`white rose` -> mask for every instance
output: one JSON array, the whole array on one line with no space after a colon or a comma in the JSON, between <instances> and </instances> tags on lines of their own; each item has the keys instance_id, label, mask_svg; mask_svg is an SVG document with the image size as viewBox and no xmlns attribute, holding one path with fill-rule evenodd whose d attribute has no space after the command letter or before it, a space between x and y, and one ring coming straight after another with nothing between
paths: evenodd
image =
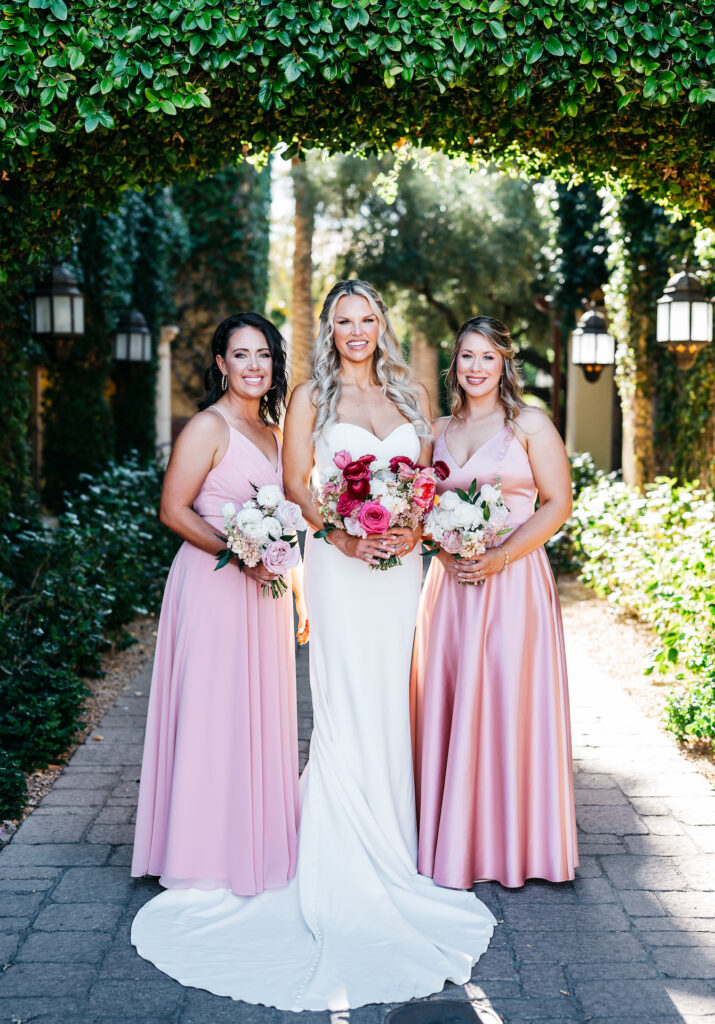
<instances>
[{"instance_id":1,"label":"white rose","mask_svg":"<svg viewBox=\"0 0 715 1024\"><path fill-rule=\"evenodd\" d=\"M481 487L480 494L480 499L490 503L497 501L500 497L500 490L492 485L485 484Z\"/></svg>"},{"instance_id":2,"label":"white rose","mask_svg":"<svg viewBox=\"0 0 715 1024\"><path fill-rule=\"evenodd\" d=\"M371 493L374 498L379 498L388 493L388 487L387 483L379 479L375 479L371 481L371 488L370 486Z\"/></svg>"},{"instance_id":3,"label":"white rose","mask_svg":"<svg viewBox=\"0 0 715 1024\"><path fill-rule=\"evenodd\" d=\"M256 495L256 501L261 508L268 508L273 509L284 499L280 489L277 485L263 485L258 491Z\"/></svg>"},{"instance_id":4,"label":"white rose","mask_svg":"<svg viewBox=\"0 0 715 1024\"><path fill-rule=\"evenodd\" d=\"M460 501L459 505L453 509L451 518L455 528L463 530L470 528L474 522L474 517L475 508L469 503Z\"/></svg>"},{"instance_id":5,"label":"white rose","mask_svg":"<svg viewBox=\"0 0 715 1024\"><path fill-rule=\"evenodd\" d=\"M268 539L269 535L265 525L266 520L262 518L257 521L252 521L242 525L242 530L246 537L254 541L260 545Z\"/></svg>"},{"instance_id":6,"label":"white rose","mask_svg":"<svg viewBox=\"0 0 715 1024\"><path fill-rule=\"evenodd\" d=\"M457 508L463 502L454 491L446 491L440 496L439 505L440 509L443 509L447 511L451 511Z\"/></svg>"},{"instance_id":7,"label":"white rose","mask_svg":"<svg viewBox=\"0 0 715 1024\"><path fill-rule=\"evenodd\" d=\"M224 519L232 519L236 514L236 507L234 503L229 501L220 506L220 512Z\"/></svg>"}]
</instances>

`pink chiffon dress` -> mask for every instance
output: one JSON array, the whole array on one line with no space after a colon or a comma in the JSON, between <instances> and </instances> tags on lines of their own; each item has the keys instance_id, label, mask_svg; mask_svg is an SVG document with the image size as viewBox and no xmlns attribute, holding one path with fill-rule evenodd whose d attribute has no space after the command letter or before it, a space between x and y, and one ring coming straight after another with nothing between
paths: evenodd
<instances>
[{"instance_id":1,"label":"pink chiffon dress","mask_svg":"<svg viewBox=\"0 0 715 1024\"><path fill-rule=\"evenodd\" d=\"M421 599L413 659L411 693L419 838L418 870L442 886L467 889L477 880L495 880L509 887L520 887L528 877L558 882L572 879L578 862L572 772L570 728L565 651L558 593L543 546L478 585L461 585L433 559ZM447 463L451 475L439 485L440 491L501 480L502 495L510 510L509 525L513 530L533 515L536 489L527 454L509 425L505 425L460 468L451 455L443 432L435 444L434 457Z\"/></svg>"},{"instance_id":2,"label":"pink chiffon dress","mask_svg":"<svg viewBox=\"0 0 715 1024\"><path fill-rule=\"evenodd\" d=\"M278 600L262 595L261 585L240 571L234 562L215 572L215 557L185 541L177 553L168 576L159 623L146 731L131 874L158 876L166 888L230 889L235 895L249 896L286 885L295 873L297 850L298 794L297 722L292 600L290 593ZM246 436L229 426L230 440L222 461L209 472L194 503L194 510L220 532L224 523L219 509L229 499L239 506L254 495L252 484L282 485L281 451L277 441L278 470Z\"/></svg>"}]
</instances>

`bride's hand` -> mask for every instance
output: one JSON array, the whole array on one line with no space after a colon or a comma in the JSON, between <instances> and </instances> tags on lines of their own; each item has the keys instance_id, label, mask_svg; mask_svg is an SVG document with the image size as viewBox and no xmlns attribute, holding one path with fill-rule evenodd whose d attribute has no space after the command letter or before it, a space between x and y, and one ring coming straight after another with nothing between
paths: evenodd
<instances>
[{"instance_id":1,"label":"bride's hand","mask_svg":"<svg viewBox=\"0 0 715 1024\"><path fill-rule=\"evenodd\" d=\"M415 546L421 538L421 529L414 530L409 528L399 528L395 527L388 531L388 537L392 538L393 552L396 556L401 557L409 553Z\"/></svg>"},{"instance_id":2,"label":"bride's hand","mask_svg":"<svg viewBox=\"0 0 715 1024\"><path fill-rule=\"evenodd\" d=\"M380 561L389 557L394 553L393 549L395 545L388 534L372 534L364 538L352 536L342 529L337 529L330 532L329 539L344 555L362 560L372 565L377 565Z\"/></svg>"}]
</instances>

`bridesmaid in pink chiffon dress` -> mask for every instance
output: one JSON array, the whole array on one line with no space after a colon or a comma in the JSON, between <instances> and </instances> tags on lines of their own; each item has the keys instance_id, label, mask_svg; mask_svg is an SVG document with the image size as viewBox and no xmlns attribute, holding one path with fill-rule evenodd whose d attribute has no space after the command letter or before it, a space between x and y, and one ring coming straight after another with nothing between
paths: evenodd
<instances>
[{"instance_id":1,"label":"bridesmaid in pink chiffon dress","mask_svg":"<svg viewBox=\"0 0 715 1024\"><path fill-rule=\"evenodd\" d=\"M457 560L443 551L432 561L420 604L412 670L411 689L419 836L418 870L448 888L468 888L477 880L495 880L508 887L520 887L528 877L558 882L572 879L578 862L573 791L567 676L559 599L543 543L569 517L571 502L569 466L561 439L545 414L522 403L508 330L489 316L468 320L458 334L448 377L455 413L435 424L434 460L444 461L451 474L438 485L440 492L501 481L502 495L509 509L509 532L476 561ZM542 505L534 513L537 488Z\"/></svg>"},{"instance_id":2,"label":"bridesmaid in pink chiffon dress","mask_svg":"<svg viewBox=\"0 0 715 1024\"><path fill-rule=\"evenodd\" d=\"M282 485L281 444L270 423L278 419L286 393L284 342L275 327L257 313L231 316L218 327L212 345L214 362L207 374L207 395L200 413L190 421L174 447L162 496L162 520L184 538L168 577L159 624L141 776L132 875L156 874L166 888L226 889L244 897L286 885L296 872L298 799L297 726L292 602L290 594L277 600L262 595L261 582L273 579L263 566L241 572L234 562L215 572L223 521L220 508L227 500L239 505L254 495L253 485Z\"/></svg>"}]
</instances>

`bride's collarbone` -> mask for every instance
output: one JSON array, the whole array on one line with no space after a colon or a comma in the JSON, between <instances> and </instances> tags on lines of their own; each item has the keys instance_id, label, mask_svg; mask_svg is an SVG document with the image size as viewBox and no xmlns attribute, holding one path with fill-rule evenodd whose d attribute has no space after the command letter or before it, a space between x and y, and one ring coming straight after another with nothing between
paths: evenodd
<instances>
[{"instance_id":1,"label":"bride's collarbone","mask_svg":"<svg viewBox=\"0 0 715 1024\"><path fill-rule=\"evenodd\" d=\"M378 403L351 403L343 405L336 410L338 423L363 429L379 438L384 438L410 421L401 416L389 400Z\"/></svg>"}]
</instances>

